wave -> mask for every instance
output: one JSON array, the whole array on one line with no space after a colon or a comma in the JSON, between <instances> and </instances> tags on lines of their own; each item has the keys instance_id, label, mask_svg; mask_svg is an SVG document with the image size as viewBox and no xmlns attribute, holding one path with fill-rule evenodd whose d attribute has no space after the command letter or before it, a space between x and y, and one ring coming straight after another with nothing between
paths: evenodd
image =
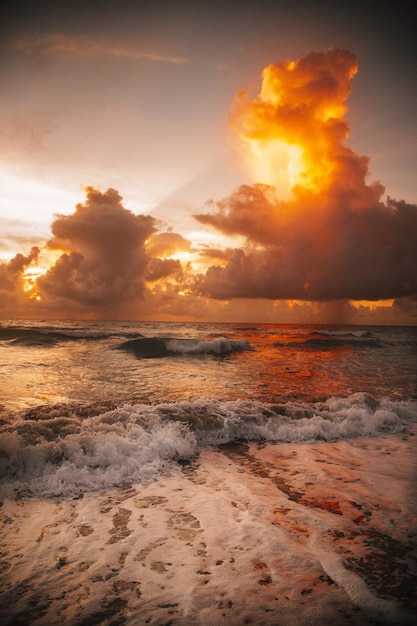
<instances>
[{"instance_id":1,"label":"wave","mask_svg":"<svg viewBox=\"0 0 417 626\"><path fill-rule=\"evenodd\" d=\"M362 330L331 330L333 331L325 330L318 330L313 332L314 335L327 336L332 337L336 336L337 337L354 337L358 338L367 337L372 337L372 333L370 331Z\"/></svg>"},{"instance_id":2,"label":"wave","mask_svg":"<svg viewBox=\"0 0 417 626\"><path fill-rule=\"evenodd\" d=\"M313 338L309 339L306 344L311 347L322 347L326 348L341 347L345 346L348 347L360 348L364 347L379 348L386 344L372 334L372 332L364 330L318 330L313 332Z\"/></svg>"},{"instance_id":3,"label":"wave","mask_svg":"<svg viewBox=\"0 0 417 626\"><path fill-rule=\"evenodd\" d=\"M21 415L17 422L2 427L0 449L1 497L12 497L35 494L44 496L73 495L118 485L125 482L147 482L170 470L177 461L193 458L203 448L238 441L292 442L299 444L317 441L331 442L340 439L402 432L417 421L417 401L378 401L365 393L358 393L345 398L331 398L323 402L312 403L297 401L269 405L258 401L222 401L204 398L198 400L153 404L128 404L115 408L110 405L64 405L37 407Z\"/></svg>"},{"instance_id":4,"label":"wave","mask_svg":"<svg viewBox=\"0 0 417 626\"><path fill-rule=\"evenodd\" d=\"M369 333L350 333L314 332L310 337L304 340L286 342L278 341L273 344L277 347L283 347L305 349L329 350L342 347L354 349L369 348L381 348L392 344L382 341L378 338L373 336Z\"/></svg>"},{"instance_id":5,"label":"wave","mask_svg":"<svg viewBox=\"0 0 417 626\"><path fill-rule=\"evenodd\" d=\"M341 337L337 337L330 335L325 338L311 338L302 343L302 347L324 349L331 349L339 347L360 348L381 348L384 344L379 339L375 338L362 337L358 338Z\"/></svg>"},{"instance_id":6,"label":"wave","mask_svg":"<svg viewBox=\"0 0 417 626\"><path fill-rule=\"evenodd\" d=\"M126 341L114 348L132 353L139 358L157 358L169 356L188 355L207 355L226 356L236 352L246 351L252 349L246 340L231 340L223 337L207 340L180 338L144 337Z\"/></svg>"},{"instance_id":7,"label":"wave","mask_svg":"<svg viewBox=\"0 0 417 626\"><path fill-rule=\"evenodd\" d=\"M122 337L129 338L136 337L142 337L141 333L129 331L125 332L107 330L105 331L87 327L83 328L79 328L69 327L65 328L50 326L38 327L11 325L0 325L0 341L6 341L11 345L30 347L50 347L62 342L82 340L97 340L106 339L112 337Z\"/></svg>"}]
</instances>

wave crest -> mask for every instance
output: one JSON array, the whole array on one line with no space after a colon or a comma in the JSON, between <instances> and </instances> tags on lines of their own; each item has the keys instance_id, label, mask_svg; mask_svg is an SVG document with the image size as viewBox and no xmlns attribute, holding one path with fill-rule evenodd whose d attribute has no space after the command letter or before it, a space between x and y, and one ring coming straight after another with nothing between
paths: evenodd
<instances>
[{"instance_id":1,"label":"wave crest","mask_svg":"<svg viewBox=\"0 0 417 626\"><path fill-rule=\"evenodd\" d=\"M151 480L172 467L176 460L193 458L201 448L240 440L255 441L307 443L319 440L331 442L340 439L406 431L409 424L417 421L417 401L378 401L365 393L358 393L346 398L332 398L320 403L290 401L280 404L267 404L257 401L222 401L203 398L198 400L155 404L129 404L96 414L95 410L79 410L61 407L47 413L41 406L38 413L33 409L14 424L2 427L0 450L0 469L3 496L11 496L15 493L50 496L74 494L108 487L130 481L143 482Z\"/></svg>"},{"instance_id":2,"label":"wave crest","mask_svg":"<svg viewBox=\"0 0 417 626\"><path fill-rule=\"evenodd\" d=\"M206 340L182 338L172 338L144 337L126 341L116 347L117 349L126 351L132 353L139 358L157 358L169 356L188 355L203 355L226 356L236 352L251 350L249 343L245 340L233 340L222 337Z\"/></svg>"}]
</instances>

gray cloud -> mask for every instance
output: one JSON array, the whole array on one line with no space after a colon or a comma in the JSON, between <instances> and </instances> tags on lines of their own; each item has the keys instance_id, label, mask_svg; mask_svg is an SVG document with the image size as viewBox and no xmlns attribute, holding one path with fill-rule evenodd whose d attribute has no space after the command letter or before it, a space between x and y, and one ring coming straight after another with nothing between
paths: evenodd
<instances>
[{"instance_id":1,"label":"gray cloud","mask_svg":"<svg viewBox=\"0 0 417 626\"><path fill-rule=\"evenodd\" d=\"M38 282L40 293L49 298L62 299L83 306L93 306L99 308L116 307L120 304L133 298L142 298L145 288L145 275L149 260L145 247L146 240L155 231L155 221L151 216L135 215L123 207L121 197L115 189L108 189L104 194L88 186L86 204L78 204L75 213L67 216L59 215L52 225L53 238L48 242L49 248L65 250L58 260Z\"/></svg>"},{"instance_id":2,"label":"gray cloud","mask_svg":"<svg viewBox=\"0 0 417 626\"><path fill-rule=\"evenodd\" d=\"M225 299L243 297L282 299L327 300L341 299L374 300L417 295L417 247L414 242L417 229L417 207L401 201L390 200L358 211L345 204L337 204L326 212L312 211L312 207L298 207L295 211L285 203L271 200L271 189L241 187L229 200L221 201L218 213L196 216L199 221L212 226L224 233L245 235L251 244L245 249L236 249L225 267L217 265L210 267L199 286L201 293L211 297Z\"/></svg>"}]
</instances>

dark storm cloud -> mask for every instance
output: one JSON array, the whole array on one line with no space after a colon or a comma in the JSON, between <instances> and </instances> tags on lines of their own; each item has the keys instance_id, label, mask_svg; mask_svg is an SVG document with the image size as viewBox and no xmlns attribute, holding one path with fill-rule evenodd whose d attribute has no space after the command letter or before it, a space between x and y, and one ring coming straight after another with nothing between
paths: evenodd
<instances>
[{"instance_id":1,"label":"dark storm cloud","mask_svg":"<svg viewBox=\"0 0 417 626\"><path fill-rule=\"evenodd\" d=\"M235 250L226 267L211 266L200 284L201 293L216 298L258 297L274 299L294 299L317 300L347 299L372 300L417 295L417 247L414 242L417 231L417 206L392 200L359 210L352 209L349 205L336 202L331 211L323 209L321 213L310 206L293 208L282 202L272 201L270 188L244 186L227 200L221 202L217 213L196 216L201 223L210 224L225 233L245 235L251 244L248 248Z\"/></svg>"}]
</instances>

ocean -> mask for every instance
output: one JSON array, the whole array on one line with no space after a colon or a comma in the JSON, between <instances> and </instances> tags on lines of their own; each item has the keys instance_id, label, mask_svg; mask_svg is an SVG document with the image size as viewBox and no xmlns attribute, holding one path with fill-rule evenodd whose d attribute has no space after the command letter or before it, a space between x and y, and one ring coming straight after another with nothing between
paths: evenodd
<instances>
[{"instance_id":1,"label":"ocean","mask_svg":"<svg viewBox=\"0 0 417 626\"><path fill-rule=\"evenodd\" d=\"M416 455L417 413L417 327L390 327L140 322L12 321L0 321L0 445L1 503L0 617L2 624L70 625L119 624L189 625L414 624L417 607L417 470Z\"/></svg>"}]
</instances>

